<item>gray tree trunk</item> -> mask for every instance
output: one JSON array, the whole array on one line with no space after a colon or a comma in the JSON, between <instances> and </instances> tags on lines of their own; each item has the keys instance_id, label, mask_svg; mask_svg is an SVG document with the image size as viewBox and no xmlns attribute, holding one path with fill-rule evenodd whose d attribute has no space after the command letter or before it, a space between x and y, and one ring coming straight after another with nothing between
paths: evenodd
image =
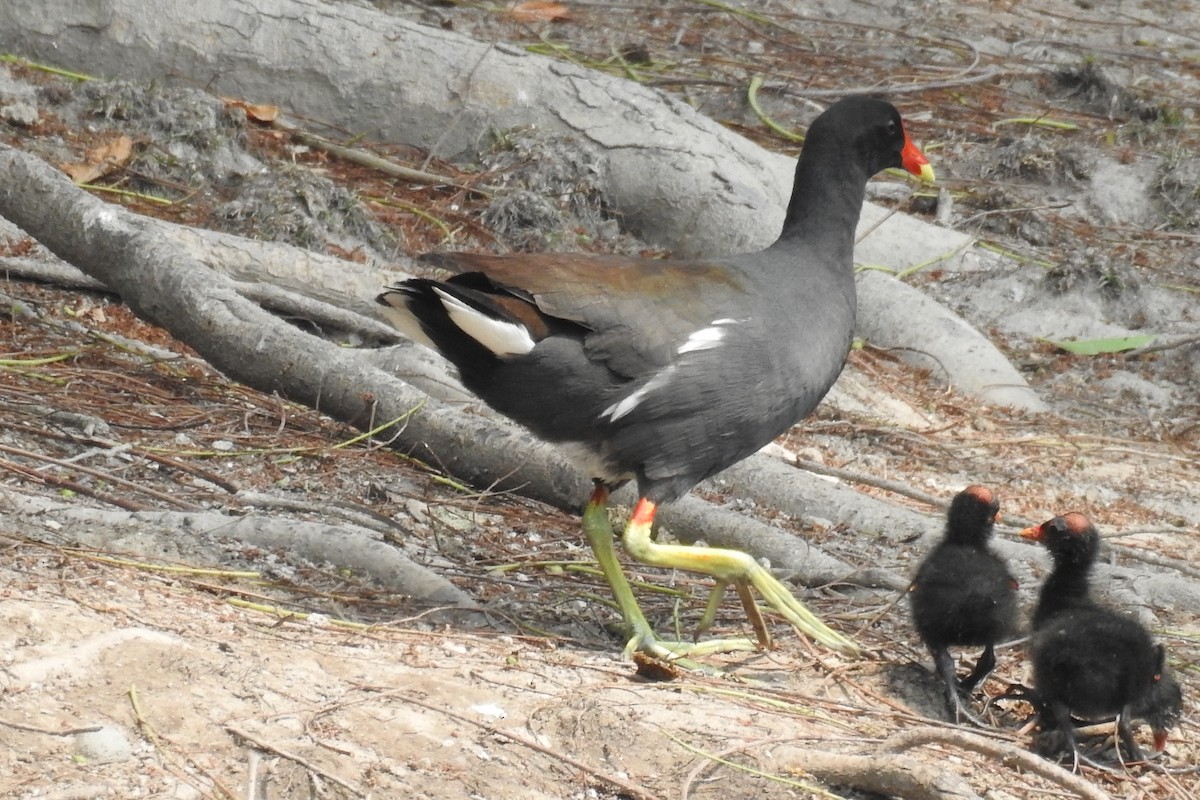
<instances>
[{"instance_id":1,"label":"gray tree trunk","mask_svg":"<svg viewBox=\"0 0 1200 800\"><path fill-rule=\"evenodd\" d=\"M763 247L777 235L791 187L793 162L740 137L663 92L506 46L489 44L348 3L327 4L313 0L207 0L169 4L169 13L147 13L143 0L8 0L0 6L0 49L77 70L144 81L175 81L254 101L279 103L288 111L386 141L412 144L446 157L471 150L488 131L533 124L551 133L573 133L602 147L609 156L609 191L630 230L681 255L720 254ZM948 310L889 276L869 273L860 283L860 335L876 343L927 352L952 385L992 403L1038 410L1045 408L1020 375L985 337ZM968 251L970 240L962 235L896 214L865 237L856 254L861 262L899 269ZM863 213L864 230L885 213L869 203Z\"/></svg>"}]
</instances>

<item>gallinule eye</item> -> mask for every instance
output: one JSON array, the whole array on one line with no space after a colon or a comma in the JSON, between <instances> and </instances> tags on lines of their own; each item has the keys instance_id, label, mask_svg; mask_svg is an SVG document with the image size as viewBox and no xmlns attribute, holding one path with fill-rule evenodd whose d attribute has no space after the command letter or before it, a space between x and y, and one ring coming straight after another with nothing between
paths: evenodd
<instances>
[{"instance_id":1,"label":"gallinule eye","mask_svg":"<svg viewBox=\"0 0 1200 800\"><path fill-rule=\"evenodd\" d=\"M922 562L909 589L914 625L933 658L936 668L944 683L948 708L955 723L965 718L976 724L983 724L963 706L960 694L969 694L995 667L994 645L1014 629L1017 613L1016 584L1003 561L987 547L999 512L999 503L994 493L985 486L973 485L964 489L953 498L948 514L944 537ZM980 646L984 648L972 671L960 681L956 676L954 662L948 650L949 646Z\"/></svg>"},{"instance_id":2,"label":"gallinule eye","mask_svg":"<svg viewBox=\"0 0 1200 800\"><path fill-rule=\"evenodd\" d=\"M622 537L628 552L641 563L712 575L717 583L700 628L709 626L726 585L735 585L762 647L771 644L751 590L756 589L786 620L821 644L848 653L860 652L856 644L824 625L757 561L740 551L654 543L650 534L657 507L681 497L699 482L755 452L811 412L839 375L852 342L856 305L852 255L854 235L869 178L885 168L900 167L929 180L933 170L906 134L900 115L890 103L869 97L849 97L834 104L811 124L796 168L794 188L779 239L765 250L705 260L658 260L582 254L431 254L423 259L453 274L443 280L409 279L378 296L384 315L407 336L438 351L458 368L464 385L491 406L547 441L570 444L597 483L583 514L583 527L630 631L626 655L636 649L660 657L754 647L745 638L696 644L658 640L643 614L616 559L607 508L610 489L636 479L640 498Z\"/></svg>"},{"instance_id":3,"label":"gallinule eye","mask_svg":"<svg viewBox=\"0 0 1200 800\"><path fill-rule=\"evenodd\" d=\"M1053 559L1054 566L1040 593L1030 644L1034 689L1051 718L1044 722L1057 726L1065 736L1076 770L1080 761L1104 769L1105 765L1081 755L1071 720L1072 714L1086 720L1116 716L1125 758L1136 761L1143 757L1134 740L1130 723L1134 707L1146 708L1147 699L1162 675L1163 652L1140 623L1094 602L1089 595L1089 574L1098 552L1099 534L1087 516L1074 511L1022 531L1021 537L1045 544Z\"/></svg>"}]
</instances>

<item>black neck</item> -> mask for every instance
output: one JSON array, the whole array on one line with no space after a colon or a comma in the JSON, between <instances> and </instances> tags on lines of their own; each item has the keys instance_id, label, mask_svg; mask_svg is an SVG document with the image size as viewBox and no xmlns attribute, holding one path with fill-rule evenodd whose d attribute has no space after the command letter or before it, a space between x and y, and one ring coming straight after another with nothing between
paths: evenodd
<instances>
[{"instance_id":1,"label":"black neck","mask_svg":"<svg viewBox=\"0 0 1200 800\"><path fill-rule=\"evenodd\" d=\"M961 546L967 546L981 548L986 546L992 534L993 525L989 524L981 525L977 524L963 525L947 524L944 540L949 543Z\"/></svg>"},{"instance_id":2,"label":"black neck","mask_svg":"<svg viewBox=\"0 0 1200 800\"><path fill-rule=\"evenodd\" d=\"M1035 628L1055 614L1062 610L1089 600L1089 581L1087 571L1078 569L1074 564L1068 569L1055 569L1047 579L1040 592L1038 604L1035 611L1033 623Z\"/></svg>"},{"instance_id":3,"label":"black neck","mask_svg":"<svg viewBox=\"0 0 1200 800\"><path fill-rule=\"evenodd\" d=\"M797 164L793 193L786 214L780 240L801 236L824 251L852 251L855 233L865 197L865 187L869 177L846 154L843 147L826 147L827 152L813 152L812 148L806 148Z\"/></svg>"}]
</instances>

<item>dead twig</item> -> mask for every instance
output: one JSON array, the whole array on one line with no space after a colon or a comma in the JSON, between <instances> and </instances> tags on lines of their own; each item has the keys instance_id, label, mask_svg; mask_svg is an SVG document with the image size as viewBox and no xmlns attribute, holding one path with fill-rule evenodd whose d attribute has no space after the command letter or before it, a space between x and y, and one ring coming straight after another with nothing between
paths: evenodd
<instances>
[{"instance_id":1,"label":"dead twig","mask_svg":"<svg viewBox=\"0 0 1200 800\"><path fill-rule=\"evenodd\" d=\"M293 139L307 146L322 150L341 159L372 169L392 177L416 183L452 187L466 191L475 192L486 196L496 192L496 188L488 187L470 186L443 175L434 174L422 169L415 169L398 164L368 151L345 146L317 134L300 129L292 121L280 119L272 123L272 127L286 133Z\"/></svg>"},{"instance_id":2,"label":"dead twig","mask_svg":"<svg viewBox=\"0 0 1200 800\"><path fill-rule=\"evenodd\" d=\"M124 445L129 455L149 460L174 470L188 474L212 484L231 494L237 494L239 490L236 485L209 470L132 445ZM51 439L57 441L96 447L115 448L119 444L113 440L78 435L25 425L17 422L8 422L9 431L18 431L28 435ZM0 403L0 408L6 408L6 404Z\"/></svg>"},{"instance_id":3,"label":"dead twig","mask_svg":"<svg viewBox=\"0 0 1200 800\"><path fill-rule=\"evenodd\" d=\"M1017 767L1037 775L1087 800L1111 800L1110 796L1100 788L1063 768L1036 755L1011 744L966 731L929 726L900 732L889 737L878 747L878 752L884 754L896 753L928 744L948 744L989 756L1007 767Z\"/></svg>"},{"instance_id":4,"label":"dead twig","mask_svg":"<svg viewBox=\"0 0 1200 800\"><path fill-rule=\"evenodd\" d=\"M702 760L693 768L685 778L680 791L680 800L690 800L690 793L691 787L705 770L720 765L739 767L735 764L731 765L727 760L731 755L748 750L754 747L760 747L785 741L778 739L773 739L734 746L715 753L708 753L680 742L683 746L708 760ZM834 800L838 797L820 787L806 782L801 782L798 787L817 796L827 797ZM789 779L788 783L798 783ZM666 734L674 739L676 737Z\"/></svg>"},{"instance_id":5,"label":"dead twig","mask_svg":"<svg viewBox=\"0 0 1200 800\"><path fill-rule=\"evenodd\" d=\"M906 497L928 505L933 508L941 510L948 508L949 504L946 500L913 488L907 484L892 480L881 478L826 465L792 455L790 460L793 465L806 471L876 488Z\"/></svg>"},{"instance_id":6,"label":"dead twig","mask_svg":"<svg viewBox=\"0 0 1200 800\"><path fill-rule=\"evenodd\" d=\"M885 756L841 753L801 748L799 757L791 756L786 768L792 774L812 776L828 784L846 786L880 795L904 797L908 800L979 800L979 796L962 777L939 766L921 763L914 759L895 754ZM700 763L687 776L681 789L681 800L689 800L691 786L703 771L716 763L725 763L729 755L768 745L795 743L795 738L776 738L738 745L714 754L702 754L713 760ZM817 796L833 798L841 797L804 781L801 787Z\"/></svg>"},{"instance_id":7,"label":"dead twig","mask_svg":"<svg viewBox=\"0 0 1200 800\"><path fill-rule=\"evenodd\" d=\"M203 796L207 789L223 800L236 800L236 795L227 787L216 776L186 755L181 758L175 753L165 747L165 743L143 712L137 687L131 685L128 693L136 724L162 759L167 767L182 781L191 786ZM202 776L209 783L211 787L198 786L197 776Z\"/></svg>"},{"instance_id":8,"label":"dead twig","mask_svg":"<svg viewBox=\"0 0 1200 800\"><path fill-rule=\"evenodd\" d=\"M1126 360L1133 359L1155 353L1178 348L1182 348L1200 345L1200 335L1195 335L1175 339L1165 342L1153 344L1127 351L1122 355Z\"/></svg>"},{"instance_id":9,"label":"dead twig","mask_svg":"<svg viewBox=\"0 0 1200 800\"><path fill-rule=\"evenodd\" d=\"M101 797L110 796L110 789L109 785L92 784L81 786L73 786L39 795L39 800L90 800Z\"/></svg>"},{"instance_id":10,"label":"dead twig","mask_svg":"<svg viewBox=\"0 0 1200 800\"><path fill-rule=\"evenodd\" d=\"M103 726L90 726L53 730L27 724L0 719L0 725L25 732L56 736L72 736L100 731Z\"/></svg>"},{"instance_id":11,"label":"dead twig","mask_svg":"<svg viewBox=\"0 0 1200 800\"><path fill-rule=\"evenodd\" d=\"M976 74L947 80L919 82L910 84L896 84L822 89L794 88L789 85L781 85L774 88L784 94L800 98L827 97L841 97L853 95L895 95L917 93L935 90L956 88L985 82L1005 74L1007 70L993 67Z\"/></svg>"},{"instance_id":12,"label":"dead twig","mask_svg":"<svg viewBox=\"0 0 1200 800\"><path fill-rule=\"evenodd\" d=\"M1145 564L1161 567L1195 578L1200 579L1200 568L1196 568L1180 559L1161 555L1142 548L1112 544L1112 549L1122 557ZM1167 534L1177 534L1190 535L1189 531L1182 530L1178 531L1166 531ZM1119 534L1121 536L1127 536L1139 533L1146 533L1146 531L1132 531Z\"/></svg>"},{"instance_id":13,"label":"dead twig","mask_svg":"<svg viewBox=\"0 0 1200 800\"><path fill-rule=\"evenodd\" d=\"M153 498L187 510L195 511L204 510L201 506L163 492L117 476L109 472L85 466L81 464L6 445L0 445L0 452L15 456L31 459L75 471L127 488L143 493Z\"/></svg>"},{"instance_id":14,"label":"dead twig","mask_svg":"<svg viewBox=\"0 0 1200 800\"><path fill-rule=\"evenodd\" d=\"M93 489L81 483L63 478L5 459L0 459L0 468L5 469L35 481L39 481L47 485L69 490L82 495L90 496L128 511L141 511L146 509L144 505Z\"/></svg>"},{"instance_id":15,"label":"dead twig","mask_svg":"<svg viewBox=\"0 0 1200 800\"><path fill-rule=\"evenodd\" d=\"M395 521L364 507L352 508L341 505L330 504L320 507L321 518L337 517L366 529L386 535L393 535L402 529ZM279 509L307 513L311 513L315 510L310 499L279 496L257 491L246 490L238 493L238 497L245 506Z\"/></svg>"},{"instance_id":16,"label":"dead twig","mask_svg":"<svg viewBox=\"0 0 1200 800\"><path fill-rule=\"evenodd\" d=\"M367 793L345 780L331 773L301 756L266 741L233 724L225 724L225 729L232 734L250 743L255 747L265 752L271 752L297 764L314 775L319 776L345 789L358 797L367 797Z\"/></svg>"}]
</instances>

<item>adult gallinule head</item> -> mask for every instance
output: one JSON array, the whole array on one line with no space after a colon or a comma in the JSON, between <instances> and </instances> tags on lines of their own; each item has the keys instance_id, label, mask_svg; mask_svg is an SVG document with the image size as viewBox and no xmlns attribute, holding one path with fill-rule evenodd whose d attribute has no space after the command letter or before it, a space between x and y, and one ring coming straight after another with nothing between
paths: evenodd
<instances>
[{"instance_id":1,"label":"adult gallinule head","mask_svg":"<svg viewBox=\"0 0 1200 800\"><path fill-rule=\"evenodd\" d=\"M1116 716L1126 759L1141 760L1141 753L1133 739L1131 726L1132 708L1144 702L1162 676L1163 652L1143 626L1133 619L1095 603L1089 596L1089 573L1098 548L1098 532L1086 516L1075 511L1022 531L1022 537L1042 542L1050 551L1055 564L1041 591L1029 646L1033 671L1034 689L1051 718L1045 723L1057 726L1063 733L1076 767L1081 760L1101 768L1105 766L1081 755L1071 720L1072 714L1086 720Z\"/></svg>"},{"instance_id":2,"label":"adult gallinule head","mask_svg":"<svg viewBox=\"0 0 1200 800\"><path fill-rule=\"evenodd\" d=\"M765 250L702 260L660 260L562 253L493 255L437 252L422 259L453 274L443 279L410 278L379 295L385 317L409 337L438 351L458 368L464 385L491 406L550 442L568 443L597 483L583 516L583 527L632 633L625 653L637 649L660 656L753 646L746 639L695 645L656 639L617 563L606 507L610 489L636 479L640 498L622 537L630 555L643 563L713 575L718 584L700 627L708 627L725 586L735 584L763 647L770 643L750 590L754 588L792 624L822 644L853 653L857 646L821 623L754 559L739 551L659 545L649 537L657 506L677 499L699 482L754 452L811 412L839 375L852 342L856 303L852 260L853 238L869 177L894 166L931 180L933 171L907 135L896 108L882 100L852 96L834 104L811 124L796 168L794 189L779 239Z\"/></svg>"},{"instance_id":3,"label":"adult gallinule head","mask_svg":"<svg viewBox=\"0 0 1200 800\"><path fill-rule=\"evenodd\" d=\"M908 591L915 627L931 654L938 672L944 682L947 702L952 718L957 722L965 718L980 725L979 721L964 708L960 694L969 694L995 667L994 645L1014 629L1017 615L1016 584L1003 561L987 547L999 512L999 500L988 487L972 485L958 493L951 502L944 537L930 552L921 564ZM948 650L950 646L980 646L984 648L972 671L960 681L956 676L954 662Z\"/></svg>"}]
</instances>

